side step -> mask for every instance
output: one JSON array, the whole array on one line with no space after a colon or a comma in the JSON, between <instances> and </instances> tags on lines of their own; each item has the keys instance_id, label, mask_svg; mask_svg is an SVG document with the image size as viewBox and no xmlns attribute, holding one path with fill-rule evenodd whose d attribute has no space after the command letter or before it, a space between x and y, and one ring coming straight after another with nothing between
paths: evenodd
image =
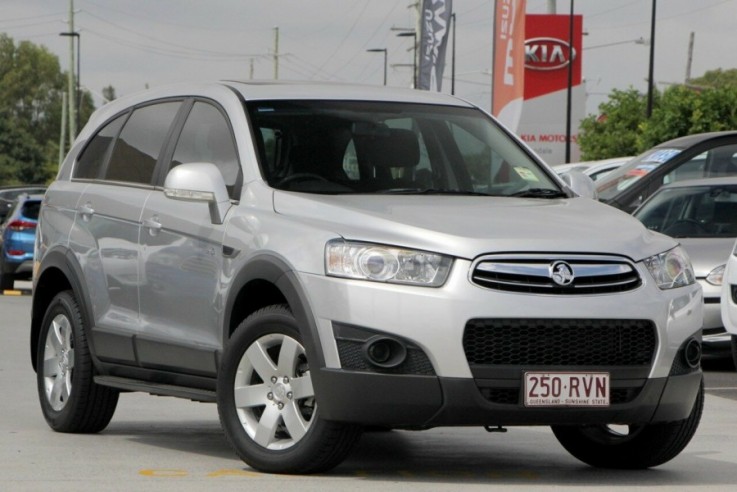
<instances>
[{"instance_id":1,"label":"side step","mask_svg":"<svg viewBox=\"0 0 737 492\"><path fill-rule=\"evenodd\" d=\"M216 393L213 391L201 389L150 382L113 376L94 376L94 382L99 385L106 386L128 391L145 392L158 396L168 396L188 399L201 402L216 402Z\"/></svg>"}]
</instances>

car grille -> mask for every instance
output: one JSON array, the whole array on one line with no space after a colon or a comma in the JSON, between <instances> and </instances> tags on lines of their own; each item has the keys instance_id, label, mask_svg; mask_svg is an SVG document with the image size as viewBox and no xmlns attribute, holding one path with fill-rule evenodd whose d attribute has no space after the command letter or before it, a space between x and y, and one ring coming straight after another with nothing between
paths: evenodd
<instances>
[{"instance_id":1,"label":"car grille","mask_svg":"<svg viewBox=\"0 0 737 492\"><path fill-rule=\"evenodd\" d=\"M637 320L596 319L592 320L572 319L474 319L467 323L463 338L464 351L470 365L559 366L649 366L655 353L657 340L655 325L649 320Z\"/></svg>"},{"instance_id":2,"label":"car grille","mask_svg":"<svg viewBox=\"0 0 737 492\"><path fill-rule=\"evenodd\" d=\"M575 256L547 255L497 255L482 257L473 266L471 278L472 282L482 287L502 291L540 294L569 295L602 294L622 292L638 288L642 283L639 274L633 265L622 257L581 255ZM573 273L573 281L568 285L559 285L554 282L551 274L552 266L558 262L563 262L569 265Z\"/></svg>"},{"instance_id":3,"label":"car grille","mask_svg":"<svg viewBox=\"0 0 737 492\"><path fill-rule=\"evenodd\" d=\"M604 371L610 373L612 384L610 396L610 405L617 405L631 402L638 396L645 382L657 348L656 328L653 322L646 320L627 320L605 319L584 320L578 319L474 319L467 323L463 338L464 351L481 395L488 401L495 404L518 405L522 397L522 374L527 370L543 370Z\"/></svg>"}]
</instances>

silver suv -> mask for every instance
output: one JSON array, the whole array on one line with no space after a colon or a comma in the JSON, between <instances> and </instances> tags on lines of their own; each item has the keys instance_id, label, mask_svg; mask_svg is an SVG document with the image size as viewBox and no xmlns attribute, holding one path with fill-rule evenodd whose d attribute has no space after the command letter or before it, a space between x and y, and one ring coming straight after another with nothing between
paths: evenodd
<instances>
[{"instance_id":1,"label":"silver suv","mask_svg":"<svg viewBox=\"0 0 737 492\"><path fill-rule=\"evenodd\" d=\"M306 473L328 470L343 461L365 425L419 430L439 426L483 426L550 425L564 447L582 461L598 467L639 468L659 465L678 455L696 431L704 403L700 357L702 295L685 252L671 238L646 230L638 221L606 205L578 195L516 139L480 109L450 96L417 91L334 85L223 82L158 89L114 101L97 111L82 131L43 201L36 243L31 349L42 411L51 428L63 432L100 432L111 421L120 391L138 391L217 403L222 426L235 451L249 466L269 472Z\"/></svg>"}]
</instances>

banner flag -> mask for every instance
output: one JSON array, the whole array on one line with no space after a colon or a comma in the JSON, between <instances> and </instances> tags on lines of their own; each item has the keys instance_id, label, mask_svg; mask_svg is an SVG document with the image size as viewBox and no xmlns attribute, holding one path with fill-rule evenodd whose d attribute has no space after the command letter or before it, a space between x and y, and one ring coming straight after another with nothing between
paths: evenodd
<instances>
[{"instance_id":1,"label":"banner flag","mask_svg":"<svg viewBox=\"0 0 737 492\"><path fill-rule=\"evenodd\" d=\"M423 0L421 5L420 18L418 65L418 89L440 91L442 84L442 79L445 62L445 57L450 28L450 19L452 11L452 0Z\"/></svg>"},{"instance_id":2,"label":"banner flag","mask_svg":"<svg viewBox=\"0 0 737 492\"><path fill-rule=\"evenodd\" d=\"M495 0L494 38L493 59L492 114L511 130L516 131L520 119L524 97L525 61L525 22L526 0Z\"/></svg>"}]
</instances>

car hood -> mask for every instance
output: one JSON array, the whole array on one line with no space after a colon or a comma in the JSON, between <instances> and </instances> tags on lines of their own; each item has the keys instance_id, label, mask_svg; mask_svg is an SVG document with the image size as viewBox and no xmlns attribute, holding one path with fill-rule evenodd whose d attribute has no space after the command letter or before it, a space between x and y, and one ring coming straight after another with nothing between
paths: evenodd
<instances>
[{"instance_id":1,"label":"car hood","mask_svg":"<svg viewBox=\"0 0 737 492\"><path fill-rule=\"evenodd\" d=\"M427 250L470 259L486 253L511 252L622 254L636 261L672 248L677 244L672 238L648 231L639 221L613 207L585 198L557 199L506 198L502 197L390 195L320 195L274 191L274 210L278 213L322 228L350 240L361 240Z\"/></svg>"},{"instance_id":2,"label":"car hood","mask_svg":"<svg viewBox=\"0 0 737 492\"><path fill-rule=\"evenodd\" d=\"M735 243L735 238L680 238L678 239L686 250L692 262L696 277L703 278L707 276L711 271L718 266L726 264Z\"/></svg>"}]
</instances>

